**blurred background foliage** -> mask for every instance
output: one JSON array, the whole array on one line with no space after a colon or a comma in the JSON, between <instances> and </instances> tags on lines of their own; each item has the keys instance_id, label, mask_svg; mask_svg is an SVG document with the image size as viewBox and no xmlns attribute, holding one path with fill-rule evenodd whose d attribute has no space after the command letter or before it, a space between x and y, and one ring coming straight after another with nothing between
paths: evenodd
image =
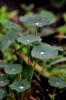
<instances>
[{"instance_id":1,"label":"blurred background foliage","mask_svg":"<svg viewBox=\"0 0 66 100\"><path fill-rule=\"evenodd\" d=\"M59 11L63 12L64 11L66 10L66 6L65 8L66 4L66 0L0 0L0 6L5 5L7 5L9 9L7 10L14 10L15 9L24 10L22 7L23 4L30 5L30 4L34 4L34 8L42 8L42 6L45 10L45 8L49 10L53 10L51 11L55 10L53 11L57 13Z\"/></svg>"}]
</instances>

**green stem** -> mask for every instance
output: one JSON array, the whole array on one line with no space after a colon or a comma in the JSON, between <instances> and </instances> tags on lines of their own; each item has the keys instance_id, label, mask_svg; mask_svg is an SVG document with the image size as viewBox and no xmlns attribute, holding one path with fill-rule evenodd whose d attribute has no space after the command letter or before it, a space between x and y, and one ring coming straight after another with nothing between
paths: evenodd
<instances>
[{"instance_id":1,"label":"green stem","mask_svg":"<svg viewBox=\"0 0 66 100\"><path fill-rule=\"evenodd\" d=\"M55 100L55 95L56 97L55 91L56 93L56 87L53 92L53 94L49 94L50 100Z\"/></svg>"},{"instance_id":2,"label":"green stem","mask_svg":"<svg viewBox=\"0 0 66 100\"><path fill-rule=\"evenodd\" d=\"M30 78L30 82L31 82L34 74L36 64L36 60L34 64L33 67L34 65L33 70Z\"/></svg>"}]
</instances>

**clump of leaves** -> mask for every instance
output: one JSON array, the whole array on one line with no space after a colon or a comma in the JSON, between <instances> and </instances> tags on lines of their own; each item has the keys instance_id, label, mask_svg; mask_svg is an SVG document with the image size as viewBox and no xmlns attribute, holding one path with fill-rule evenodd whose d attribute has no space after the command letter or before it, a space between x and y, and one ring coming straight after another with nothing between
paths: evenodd
<instances>
[{"instance_id":1,"label":"clump of leaves","mask_svg":"<svg viewBox=\"0 0 66 100\"><path fill-rule=\"evenodd\" d=\"M0 50L2 53L4 57L2 60L6 61L3 63L0 62L0 69L4 70L2 71L0 75L0 91L4 85L4 90L2 90L0 97L2 99L6 96L6 98L10 97L11 99L15 100L16 95L17 93L18 98L22 100L20 97L21 97L23 92L27 91L31 88L31 84L32 78L34 74L34 72L35 68L39 73L43 72L42 74L45 75L43 74L49 73L46 68L44 72L44 69L43 66L40 66L39 61L41 61L54 60L58 55L60 50L61 52L63 51L54 46L52 46L46 43L43 43L41 37L36 34L30 34L29 29L28 30L29 33L25 35L20 35L19 36L18 31L21 27L19 25L15 24L9 20L8 21L7 19L9 18L5 18L7 21L4 21L4 23L1 22L1 24L5 30L6 30L4 35L0 39ZM40 14L34 15L30 17L26 17L26 16L21 17L21 20L23 20L23 23L27 23L28 25L37 28L35 27L41 28L45 26L47 26L55 22L56 20L56 18L53 13L52 15L50 12L41 12ZM28 71L28 69L30 69L30 70L29 73L29 77L30 78L26 77L26 72L24 71ZM14 59L11 58L15 55L16 59L17 57L16 61L14 61L15 57ZM23 61L25 61L26 65L26 66L23 65ZM29 66L33 68L30 68L32 69L28 68L25 68ZM25 52L27 49L27 53ZM8 56L9 54L9 58ZM17 65L16 63L17 61ZM25 73L25 75L23 74ZM6 95L5 94L6 91ZM9 89L6 89L7 88Z\"/></svg>"}]
</instances>

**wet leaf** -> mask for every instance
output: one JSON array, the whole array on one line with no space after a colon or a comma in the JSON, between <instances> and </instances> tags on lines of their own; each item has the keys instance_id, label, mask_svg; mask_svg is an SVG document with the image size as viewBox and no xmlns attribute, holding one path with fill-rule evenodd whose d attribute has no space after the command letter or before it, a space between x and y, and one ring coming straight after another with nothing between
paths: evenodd
<instances>
[{"instance_id":1,"label":"wet leaf","mask_svg":"<svg viewBox=\"0 0 66 100\"><path fill-rule=\"evenodd\" d=\"M25 45L31 45L31 43L39 41L41 41L41 38L39 36L31 35L23 35L17 39L17 41Z\"/></svg>"},{"instance_id":2,"label":"wet leaf","mask_svg":"<svg viewBox=\"0 0 66 100\"><path fill-rule=\"evenodd\" d=\"M8 85L9 83L9 82L8 78L3 75L1 75L0 78L0 87L3 87Z\"/></svg>"},{"instance_id":3,"label":"wet leaf","mask_svg":"<svg viewBox=\"0 0 66 100\"><path fill-rule=\"evenodd\" d=\"M54 48L54 47L44 43L41 43L33 47L32 51L31 52L32 57L39 59L43 59L41 60L45 59L54 58L58 55L58 50Z\"/></svg>"},{"instance_id":4,"label":"wet leaf","mask_svg":"<svg viewBox=\"0 0 66 100\"><path fill-rule=\"evenodd\" d=\"M58 88L63 89L61 88L66 88L66 82L65 82L59 78L55 77L53 77L48 80L48 81L50 85L55 87Z\"/></svg>"},{"instance_id":5,"label":"wet leaf","mask_svg":"<svg viewBox=\"0 0 66 100\"><path fill-rule=\"evenodd\" d=\"M36 14L31 16L27 16L23 17L25 16L21 17L20 16L20 20L26 23L31 26L38 27L43 27L48 25L52 23L53 23L56 18L55 17L52 13L48 12L44 12L46 13Z\"/></svg>"},{"instance_id":6,"label":"wet leaf","mask_svg":"<svg viewBox=\"0 0 66 100\"><path fill-rule=\"evenodd\" d=\"M13 90L14 90L18 92L23 92L27 90L31 87L30 83L26 80L17 80L19 81L15 81L10 85L8 86Z\"/></svg>"},{"instance_id":7,"label":"wet leaf","mask_svg":"<svg viewBox=\"0 0 66 100\"><path fill-rule=\"evenodd\" d=\"M7 74L11 75L15 75L21 73L22 69L22 66L19 64L6 64L4 69Z\"/></svg>"},{"instance_id":8,"label":"wet leaf","mask_svg":"<svg viewBox=\"0 0 66 100\"><path fill-rule=\"evenodd\" d=\"M6 94L4 90L0 88L0 100L4 100L3 99L6 95Z\"/></svg>"},{"instance_id":9,"label":"wet leaf","mask_svg":"<svg viewBox=\"0 0 66 100\"><path fill-rule=\"evenodd\" d=\"M17 35L15 32L11 31L12 32L9 32L4 36L2 40L0 40L1 44L0 42L0 47L2 51L3 51L9 47L15 40Z\"/></svg>"}]
</instances>

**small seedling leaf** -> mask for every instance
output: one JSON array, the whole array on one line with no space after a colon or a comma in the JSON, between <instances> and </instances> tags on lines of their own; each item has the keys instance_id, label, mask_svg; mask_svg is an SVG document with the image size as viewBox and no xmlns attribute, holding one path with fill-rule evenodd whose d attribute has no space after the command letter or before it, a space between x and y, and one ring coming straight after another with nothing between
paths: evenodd
<instances>
[{"instance_id":1,"label":"small seedling leaf","mask_svg":"<svg viewBox=\"0 0 66 100\"><path fill-rule=\"evenodd\" d=\"M43 59L41 60L46 59L55 58L58 54L58 50L54 48L54 47L44 43L40 43L39 45L35 45L32 50L31 53L32 57L39 59Z\"/></svg>"},{"instance_id":2,"label":"small seedling leaf","mask_svg":"<svg viewBox=\"0 0 66 100\"><path fill-rule=\"evenodd\" d=\"M38 27L43 27L48 25L51 24L56 21L56 17L51 13L47 11L44 12L30 16L26 16L20 17L20 20L26 23L31 26Z\"/></svg>"},{"instance_id":3,"label":"small seedling leaf","mask_svg":"<svg viewBox=\"0 0 66 100\"><path fill-rule=\"evenodd\" d=\"M8 86L13 90L14 90L19 93L22 92L26 91L27 90L31 87L30 83L26 80L17 80L19 81L15 81L10 85Z\"/></svg>"},{"instance_id":4,"label":"small seedling leaf","mask_svg":"<svg viewBox=\"0 0 66 100\"><path fill-rule=\"evenodd\" d=\"M4 72L10 75L13 75L20 74L22 70L22 66L19 64L6 64L4 70L6 71Z\"/></svg>"},{"instance_id":5,"label":"small seedling leaf","mask_svg":"<svg viewBox=\"0 0 66 100\"><path fill-rule=\"evenodd\" d=\"M31 45L31 43L41 41L41 38L39 36L31 35L23 35L17 39L17 41L25 45Z\"/></svg>"}]
</instances>

